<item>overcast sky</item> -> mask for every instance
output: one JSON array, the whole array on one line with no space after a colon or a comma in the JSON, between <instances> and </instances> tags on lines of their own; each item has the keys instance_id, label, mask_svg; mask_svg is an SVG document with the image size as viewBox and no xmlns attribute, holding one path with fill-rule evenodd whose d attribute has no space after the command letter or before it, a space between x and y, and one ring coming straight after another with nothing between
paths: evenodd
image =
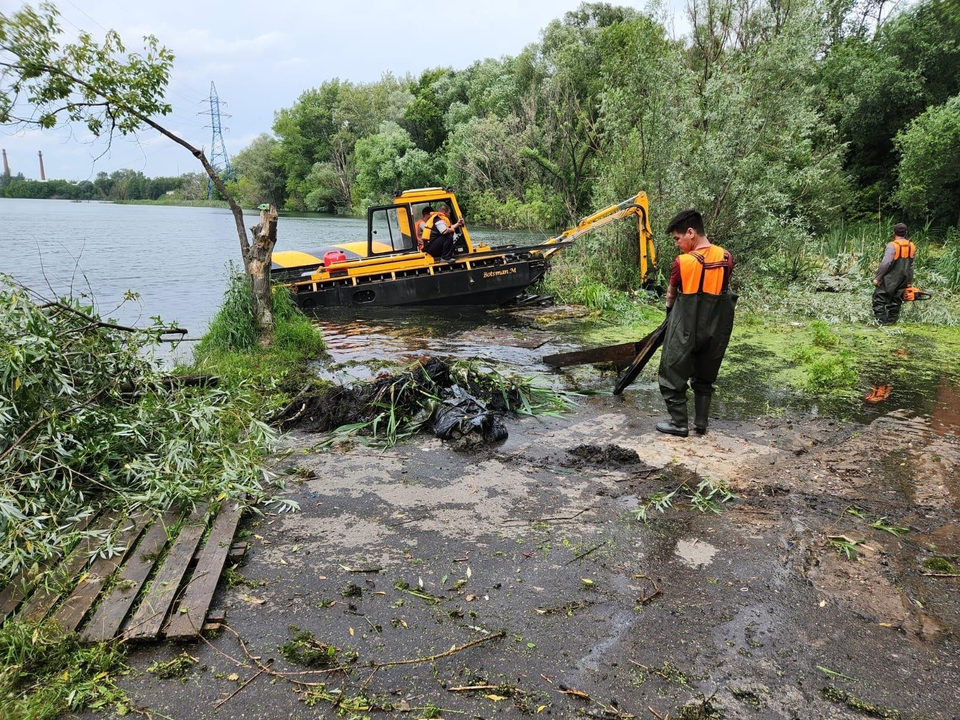
<instances>
[{"instance_id":1,"label":"overcast sky","mask_svg":"<svg viewBox=\"0 0 960 720\"><path fill-rule=\"evenodd\" d=\"M357 82L378 80L385 72L418 74L427 67L443 66L461 69L482 58L514 55L536 39L547 23L579 5L579 0L485 0L441 2L372 0L306 3L284 0L265 2L206 0L123 1L113 0L56 0L65 32L74 39L81 28L101 40L106 29L117 29L129 49L138 48L142 35L153 34L177 55L167 97L174 111L163 123L190 141L210 149L209 117L202 115L212 80L231 117L223 119L227 149L233 155L260 133L271 129L274 111L291 105L304 90L336 77ZM0 134L0 147L6 148L13 173L22 172L27 178L39 178L38 151L42 150L47 178L92 179L97 172L131 167L152 176L200 171L199 165L183 149L149 131L142 134L139 143L118 139L108 154L93 164L105 146L83 144L84 128ZM685 32L684 0L666 0L664 6L675 16L675 34ZM23 4L15 0L0 0L0 12L11 13ZM621 4L643 9L647 0L624 0Z\"/></svg>"}]
</instances>

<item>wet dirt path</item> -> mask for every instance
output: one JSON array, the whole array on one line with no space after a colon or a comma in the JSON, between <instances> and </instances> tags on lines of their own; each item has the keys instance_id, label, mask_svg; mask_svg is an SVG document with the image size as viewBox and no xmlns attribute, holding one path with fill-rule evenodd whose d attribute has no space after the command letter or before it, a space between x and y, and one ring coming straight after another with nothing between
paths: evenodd
<instances>
[{"instance_id":1,"label":"wet dirt path","mask_svg":"<svg viewBox=\"0 0 960 720\"><path fill-rule=\"evenodd\" d=\"M931 413L889 412L859 423L791 416L715 421L705 438L675 439L653 433L650 392L642 386L623 400L607 396L584 397L568 417L509 420L510 439L479 454L457 454L436 439L423 437L386 451L356 445L322 453L313 450L317 437L293 433L286 438L290 493L302 512L245 521L252 549L240 571L248 585L220 586L215 602L251 653L285 678L262 673L216 710L216 705L258 672L230 632L188 648L165 645L135 651L130 660L140 670L185 650L200 661L180 680L162 680L140 671L122 682L138 702L171 717L480 717L606 717L769 718L958 718L960 579L933 575L922 563L936 556L956 561L960 550L960 449L949 403ZM473 344L490 357L529 366L555 342L522 330L488 330L495 340L481 343L477 334L426 340L424 348L396 344L402 353L437 352L432 342ZM295 628L311 632L316 640L359 653L350 671L306 675L279 652ZM703 480L728 486L737 498L701 513L685 496ZM500 634L495 638L436 660L384 667L373 673L366 663L419 659ZM350 712L330 701L359 695L388 710ZM656 494L679 490L663 513L649 507L645 524L636 515ZM584 444L605 446L571 454Z\"/></svg>"}]
</instances>

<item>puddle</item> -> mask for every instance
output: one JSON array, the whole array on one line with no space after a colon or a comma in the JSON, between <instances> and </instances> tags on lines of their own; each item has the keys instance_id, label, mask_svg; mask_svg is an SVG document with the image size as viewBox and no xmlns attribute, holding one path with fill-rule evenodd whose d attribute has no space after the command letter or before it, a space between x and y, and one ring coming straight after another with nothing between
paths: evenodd
<instances>
[{"instance_id":1,"label":"puddle","mask_svg":"<svg viewBox=\"0 0 960 720\"><path fill-rule=\"evenodd\" d=\"M340 382L364 380L374 376L385 366L407 365L426 355L491 362L525 374L549 372L540 359L570 341L557 332L532 328L530 320L508 312L470 308L402 308L398 309L381 309L370 315L351 315L325 311L322 316L315 316L314 321L323 333L332 363L321 369L321 376Z\"/></svg>"},{"instance_id":2,"label":"puddle","mask_svg":"<svg viewBox=\"0 0 960 720\"><path fill-rule=\"evenodd\" d=\"M678 540L675 551L681 562L689 567L697 569L710 565L714 556L718 552L717 548L699 539L694 538L692 539L682 539Z\"/></svg>"}]
</instances>

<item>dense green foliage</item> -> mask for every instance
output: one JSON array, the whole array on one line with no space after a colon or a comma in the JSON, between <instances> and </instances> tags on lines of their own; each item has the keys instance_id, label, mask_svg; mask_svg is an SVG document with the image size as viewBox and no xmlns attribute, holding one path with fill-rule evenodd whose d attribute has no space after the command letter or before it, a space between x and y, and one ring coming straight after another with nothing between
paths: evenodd
<instances>
[{"instance_id":1,"label":"dense green foliage","mask_svg":"<svg viewBox=\"0 0 960 720\"><path fill-rule=\"evenodd\" d=\"M206 198L206 179L199 174L184 174L178 177L163 177L149 178L139 171L124 169L111 173L99 172L94 181L84 180L80 181L54 180L42 181L26 179L22 174L12 175L0 175L0 197L13 198L124 201L139 200L157 200L172 195L177 201L198 201Z\"/></svg>"},{"instance_id":2,"label":"dense green foliage","mask_svg":"<svg viewBox=\"0 0 960 720\"><path fill-rule=\"evenodd\" d=\"M240 498L246 493L254 503L266 497L261 457L271 444L273 433L259 418L262 410L258 396L231 388L188 387L162 381L160 369L148 358L157 341L159 325L134 333L104 324L92 308L71 300L38 304L26 290L6 283L0 289L0 461L0 580L70 542L73 523L107 505L128 511L141 507L157 510L221 497Z\"/></svg>"},{"instance_id":3,"label":"dense green foliage","mask_svg":"<svg viewBox=\"0 0 960 720\"><path fill-rule=\"evenodd\" d=\"M115 683L116 676L130 672L124 661L125 649L120 643L81 644L77 635L64 636L52 622L37 626L8 620L0 630L0 701L4 719L55 720L67 714L87 710L100 711L112 706L121 716L131 711L126 695Z\"/></svg>"},{"instance_id":4,"label":"dense green foliage","mask_svg":"<svg viewBox=\"0 0 960 720\"><path fill-rule=\"evenodd\" d=\"M601 3L588 3L546 26L539 39L516 56L479 61L462 70L431 68L416 78L385 77L367 85L333 79L303 93L294 105L277 113L273 138L264 135L237 157L242 171L238 182L249 205L268 198L290 209L357 212L407 186L442 185L454 186L470 221L502 227L555 228L643 188L649 193L655 230L680 207L695 206L704 212L711 238L730 248L745 265L768 257L796 258L807 243L843 223L881 215L928 226L933 235L958 221L957 133L960 126L960 15L949 1L924 0L892 13L876 0L808 0L787 4L770 0L745 6L732 0L695 0L689 4L690 36L674 39L664 16ZM636 251L624 230L606 233L561 256L579 275L625 291L636 285ZM868 253L873 263L884 239L876 236Z\"/></svg>"}]
</instances>

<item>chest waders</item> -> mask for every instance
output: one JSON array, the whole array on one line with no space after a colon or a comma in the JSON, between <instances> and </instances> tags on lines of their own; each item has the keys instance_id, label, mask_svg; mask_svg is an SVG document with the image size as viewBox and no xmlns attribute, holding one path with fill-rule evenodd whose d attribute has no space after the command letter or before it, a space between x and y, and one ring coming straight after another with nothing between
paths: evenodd
<instances>
[{"instance_id":1,"label":"chest waders","mask_svg":"<svg viewBox=\"0 0 960 720\"><path fill-rule=\"evenodd\" d=\"M680 292L669 315L659 369L659 384L673 425L684 429L688 427L687 393L688 381L694 392L695 406L695 429L702 434L707 430L709 409L716 379L732 332L737 296L728 291L729 269L725 251L714 245L725 259L720 262L706 262L703 256L695 252L689 254L700 266L700 277L696 292L688 292L682 279ZM710 282L715 292L704 292L704 279L710 271L723 273L722 283Z\"/></svg>"},{"instance_id":2,"label":"chest waders","mask_svg":"<svg viewBox=\"0 0 960 720\"><path fill-rule=\"evenodd\" d=\"M903 292L911 284L913 277L915 246L911 241L894 241L894 259L887 272L881 279L873 294L872 303L873 310L876 320L881 324L894 324L898 321L903 301Z\"/></svg>"}]
</instances>

